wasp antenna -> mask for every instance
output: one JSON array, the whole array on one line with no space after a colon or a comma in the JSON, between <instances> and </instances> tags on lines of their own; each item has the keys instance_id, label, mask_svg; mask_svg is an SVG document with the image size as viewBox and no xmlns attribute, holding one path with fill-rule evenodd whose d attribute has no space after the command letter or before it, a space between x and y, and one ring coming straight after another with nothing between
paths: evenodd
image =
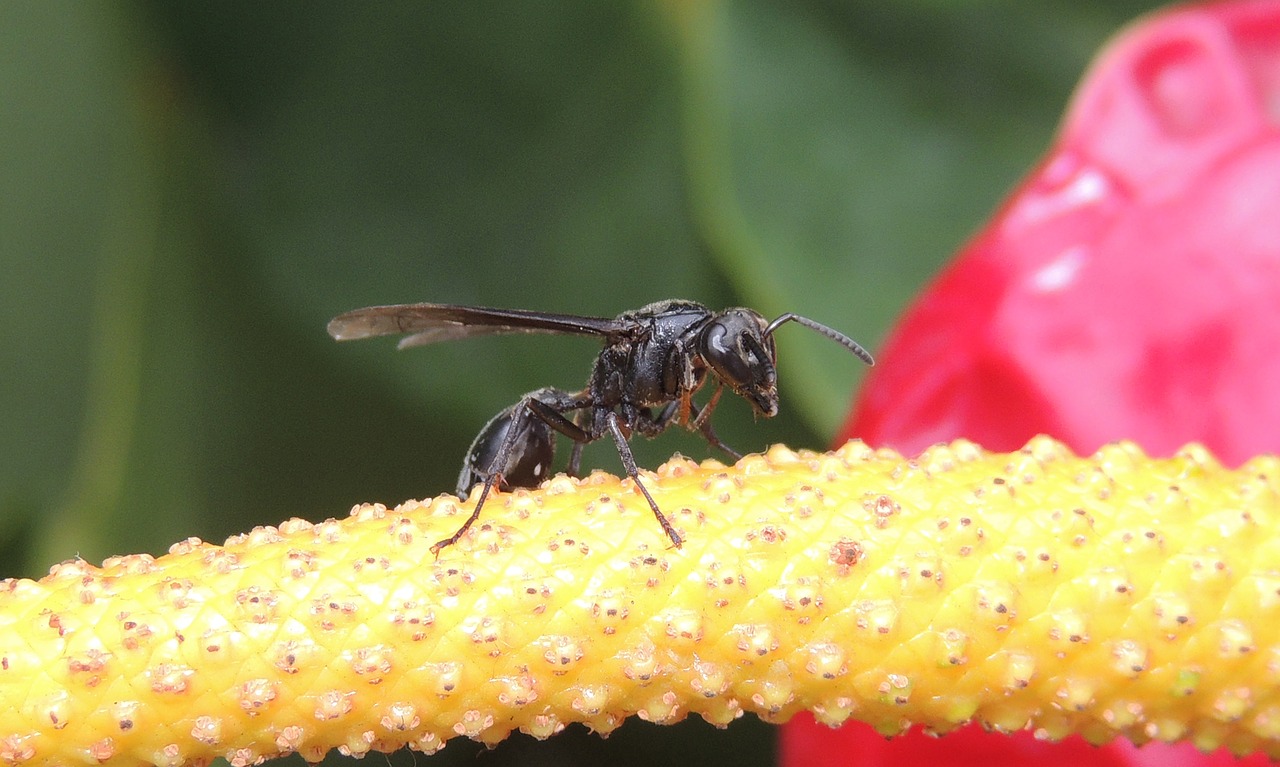
<instances>
[{"instance_id":1,"label":"wasp antenna","mask_svg":"<svg viewBox=\"0 0 1280 767\"><path fill-rule=\"evenodd\" d=\"M770 336L778 327L787 322L793 321L817 332L839 343L848 349L868 365L875 365L872 355L865 348L855 341L842 333L821 323L793 313L788 312L773 320L765 329L764 336Z\"/></svg>"}]
</instances>

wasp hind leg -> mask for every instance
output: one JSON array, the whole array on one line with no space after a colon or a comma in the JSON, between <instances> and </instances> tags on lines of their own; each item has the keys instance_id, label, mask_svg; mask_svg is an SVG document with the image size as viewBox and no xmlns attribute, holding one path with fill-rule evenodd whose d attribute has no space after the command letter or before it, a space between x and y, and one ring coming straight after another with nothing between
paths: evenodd
<instances>
[{"instance_id":1,"label":"wasp hind leg","mask_svg":"<svg viewBox=\"0 0 1280 767\"><path fill-rule=\"evenodd\" d=\"M491 492L504 486L536 487L549 473L554 454L554 430L579 443L590 440L589 435L564 416L563 412L579 408L581 397L553 388L543 388L527 394L514 406L502 412L488 423L477 437L470 450L460 479L458 491L461 496L473 487L476 479L483 477L481 493L470 515L452 535L433 544L429 550L438 557L440 551L461 539L478 518ZM491 450L496 440L498 445L482 471L477 471L473 466L483 460L483 454Z\"/></svg>"}]
</instances>

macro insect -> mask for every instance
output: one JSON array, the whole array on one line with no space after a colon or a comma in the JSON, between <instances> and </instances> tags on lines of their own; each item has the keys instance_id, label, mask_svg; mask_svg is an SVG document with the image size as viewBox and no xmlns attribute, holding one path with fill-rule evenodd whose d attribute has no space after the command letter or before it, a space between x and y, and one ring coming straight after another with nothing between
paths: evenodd
<instances>
[{"instance_id":1,"label":"macro insect","mask_svg":"<svg viewBox=\"0 0 1280 767\"><path fill-rule=\"evenodd\" d=\"M838 342L868 365L875 364L869 352L851 338L825 325L793 313L785 313L770 322L752 309L732 308L715 313L699 302L666 299L610 319L519 310L425 303L367 307L341 314L328 323L328 333L338 341L403 334L399 348L488 335L534 333L597 336L604 342L584 389L574 392L546 386L526 394L487 423L469 447L458 481L457 494L465 498L477 484L483 487L471 515L454 534L432 545L433 554L458 541L478 518L491 490L537 486L550 475L557 432L574 442L567 473L578 476L583 446L610 435L628 474L647 501L661 528L677 549L683 540L642 483L628 442L634 432L653 438L675 423L700 433L711 445L738 459L742 456L719 439L709 420L725 388L747 400L757 414L770 418L778 412L775 330L792 321ZM709 382L716 387L703 405L693 402L693 395Z\"/></svg>"}]
</instances>

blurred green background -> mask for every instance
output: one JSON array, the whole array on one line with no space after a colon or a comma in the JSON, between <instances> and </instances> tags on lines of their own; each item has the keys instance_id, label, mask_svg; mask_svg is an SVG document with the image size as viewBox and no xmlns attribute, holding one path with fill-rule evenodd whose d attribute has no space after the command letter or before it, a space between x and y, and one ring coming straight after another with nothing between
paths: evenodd
<instances>
[{"instance_id":1,"label":"blurred green background","mask_svg":"<svg viewBox=\"0 0 1280 767\"><path fill-rule=\"evenodd\" d=\"M486 339L397 353L389 339L339 346L323 332L330 316L361 305L419 301L469 303L610 316L667 296L811 315L876 348L899 311L1044 151L1073 86L1099 44L1152 3L1111 0L1022 2L541 2L517 3L0 3L0 576L38 576L59 559L164 550L189 535L216 541L257 524L344 515L353 503L429 496L452 489L464 449L487 418L536 386L580 387L598 346L589 339L546 337ZM575 728L543 744L517 736L490 753L469 742L452 743L432 764L769 764L774 730L748 718L721 732L698 722L662 729L633 721L606 741ZM746 403L727 400L716 413L719 432L742 451L779 441L816 448L829 442L864 371L841 348L792 325L779 334L783 414L755 424ZM673 434L635 447L641 465L653 467L677 450L699 458L711 454L697 437ZM620 470L608 441L588 449L586 466Z\"/></svg>"}]
</instances>

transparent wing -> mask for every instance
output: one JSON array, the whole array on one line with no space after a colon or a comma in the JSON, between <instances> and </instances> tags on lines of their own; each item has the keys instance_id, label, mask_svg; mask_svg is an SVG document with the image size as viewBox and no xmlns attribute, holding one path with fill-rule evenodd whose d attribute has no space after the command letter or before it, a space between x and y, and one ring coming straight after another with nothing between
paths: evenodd
<instances>
[{"instance_id":1,"label":"transparent wing","mask_svg":"<svg viewBox=\"0 0 1280 767\"><path fill-rule=\"evenodd\" d=\"M390 335L410 334L399 342L399 348L424 345L444 341L491 335L533 333L587 335L610 337L626 332L633 324L612 319L555 314L535 311L424 303L367 307L340 314L328 323L328 333L337 340L342 341Z\"/></svg>"}]
</instances>

